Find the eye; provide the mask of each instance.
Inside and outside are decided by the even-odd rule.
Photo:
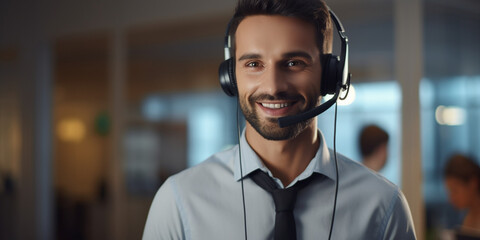
[[[246,66],[252,68],[260,67],[260,64],[258,62],[252,61],[247,63],[246,62]]]
[[[295,67],[301,67],[305,66],[305,63],[303,61],[299,60],[290,60],[286,62],[286,67],[290,68]]]

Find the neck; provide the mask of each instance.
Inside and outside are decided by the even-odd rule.
[[[363,164],[367,167],[377,172],[381,170],[384,166],[386,164],[387,154],[387,144],[383,144],[377,148],[374,152],[369,155],[364,157],[363,160]]]
[[[377,172],[381,170],[382,166],[382,165],[378,159],[374,157],[370,156],[369,157],[365,157],[363,160],[363,164],[370,169]]]
[[[268,169],[272,172],[273,176],[280,179],[284,186],[288,186],[297,176],[304,171],[317,152],[320,143],[317,129],[316,122],[314,119],[306,129],[294,138],[285,140],[275,141],[264,139],[248,122],[246,128],[246,138],[249,144],[257,154]]]

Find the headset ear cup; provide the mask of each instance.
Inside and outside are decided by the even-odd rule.
[[[235,73],[234,62],[232,58],[229,58],[221,63],[219,67],[219,78],[220,84],[224,92],[229,96],[233,96],[237,95],[237,88],[236,84]]]
[[[334,94],[336,90],[337,82],[342,79],[339,79],[338,70],[338,66],[340,63],[339,57],[331,54],[325,54],[324,57],[324,62],[323,67],[324,65],[324,70],[322,75],[321,90],[321,95],[324,96],[328,94]]]

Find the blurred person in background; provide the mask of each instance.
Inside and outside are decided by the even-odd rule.
[[[362,163],[367,167],[376,172],[380,171],[385,165],[387,161],[388,153],[388,146],[389,136],[387,132],[381,128],[375,125],[369,125],[364,127],[363,127],[359,135],[358,141],[359,143],[359,148],[362,158]]]
[[[474,159],[460,154],[455,154],[449,158],[446,164],[444,173],[445,179],[445,184],[448,191],[449,202],[455,207],[461,210],[466,210],[467,212],[461,227],[463,229],[477,229],[480,233],[480,168]]]

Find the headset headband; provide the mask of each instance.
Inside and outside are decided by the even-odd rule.
[[[342,66],[343,67],[342,72],[342,86],[347,84],[348,72],[349,67],[348,62],[349,49],[348,44],[348,39],[346,35],[345,36],[345,31],[343,26],[341,22],[334,12],[330,9],[329,10],[330,16],[334,23],[341,41],[341,51],[340,66]]]

